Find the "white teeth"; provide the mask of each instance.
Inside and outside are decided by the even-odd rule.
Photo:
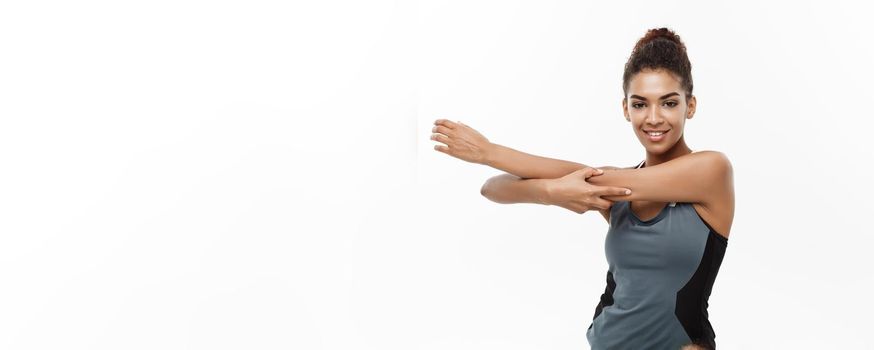
[[[659,136],[665,133],[663,132],[649,132],[648,134],[651,136]]]

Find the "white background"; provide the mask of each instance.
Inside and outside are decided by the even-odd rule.
[[[494,204],[478,194],[481,184],[499,170],[461,161],[434,150],[429,131],[437,117],[463,121],[498,143],[531,153],[594,165],[635,166],[645,154],[621,113],[621,70],[635,42],[651,27],[674,28],[688,46],[698,104],[696,116],[686,124],[686,139],[692,150],[715,149],[728,155],[734,166],[737,206],[729,246],[710,299],[710,313],[720,349],[874,347],[868,317],[872,312],[871,236],[872,86],[871,10],[849,1],[764,3],[516,1],[317,1],[306,2],[226,1],[74,2],[12,1],[0,4],[0,349],[588,349],[585,333],[605,284],[603,241],[607,225],[596,211],[579,215],[555,206]]]

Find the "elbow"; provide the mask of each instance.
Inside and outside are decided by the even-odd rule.
[[[507,186],[510,181],[518,180],[519,178],[513,175],[504,173],[500,175],[494,176],[486,180],[480,190],[482,196],[494,202],[503,204],[512,203],[512,195],[508,196],[508,191],[512,191]]]
[[[490,185],[491,179],[489,179],[483,184],[481,188],[480,193],[483,197],[490,199],[491,193],[491,187]]]
[[[491,201],[496,203],[503,204],[507,203],[506,200],[497,187],[500,185],[499,180],[494,177],[487,180],[482,186],[480,190],[480,194],[487,199]]]

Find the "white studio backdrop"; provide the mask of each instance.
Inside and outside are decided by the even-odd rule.
[[[874,113],[867,105],[874,93],[870,63],[874,55],[869,38],[874,32],[862,17],[872,11],[845,3],[819,2],[765,3],[633,2],[600,3],[562,2],[466,3],[462,6],[430,1],[420,5],[421,59],[418,120],[422,137],[437,117],[463,121],[494,142],[530,153],[595,165],[633,166],[645,158],[645,151],[621,113],[622,70],[634,44],[649,28],[666,26],[676,31],[688,47],[698,104],[695,117],[686,123],[685,138],[692,150],[715,149],[728,155],[735,169],[736,212],[729,245],[710,299],[710,318],[722,349],[761,349],[874,348],[874,341],[865,336],[874,310],[871,248],[873,231],[865,221],[871,209],[872,130]],[[418,180],[424,222],[432,221],[423,234],[432,240],[426,261],[438,261],[447,254],[455,258],[433,267],[426,280],[438,292],[422,291],[440,302],[431,309],[430,328],[444,329],[446,336],[420,347],[430,349],[588,349],[585,333],[604,288],[607,267],[603,244],[607,225],[596,211],[580,216],[562,208],[528,204],[503,205],[488,201],[477,193],[484,180],[502,171],[464,162],[429,149],[433,141],[420,146]]]
[[[692,150],[713,149],[727,154],[734,165],[737,205],[730,243],[709,302],[720,349],[874,347],[866,332],[873,307],[870,213],[872,145],[872,26],[865,24],[872,10],[853,1],[704,4],[698,2],[466,1],[303,1],[9,2],[0,3],[0,349],[588,349],[585,333],[605,284],[604,221],[596,212],[579,215],[555,206],[493,204],[478,193],[482,183],[499,170],[457,160],[434,150],[429,131],[437,118],[463,121],[497,143],[535,154],[595,165],[635,166],[645,153],[621,115],[621,71],[634,43],[651,27],[675,29],[689,49],[698,104],[696,116],[686,124],[686,139]]]

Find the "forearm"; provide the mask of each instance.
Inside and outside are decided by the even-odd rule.
[[[520,177],[510,174],[501,174],[488,179],[481,189],[481,194],[490,200],[501,204],[526,203],[549,205],[547,187],[549,179],[521,179]]]
[[[485,165],[504,171],[510,174],[515,175],[522,179],[552,179],[561,177],[570,173],[589,166],[584,164],[568,161],[538,156],[526,153],[504,146],[497,144],[493,144],[485,160]]]

